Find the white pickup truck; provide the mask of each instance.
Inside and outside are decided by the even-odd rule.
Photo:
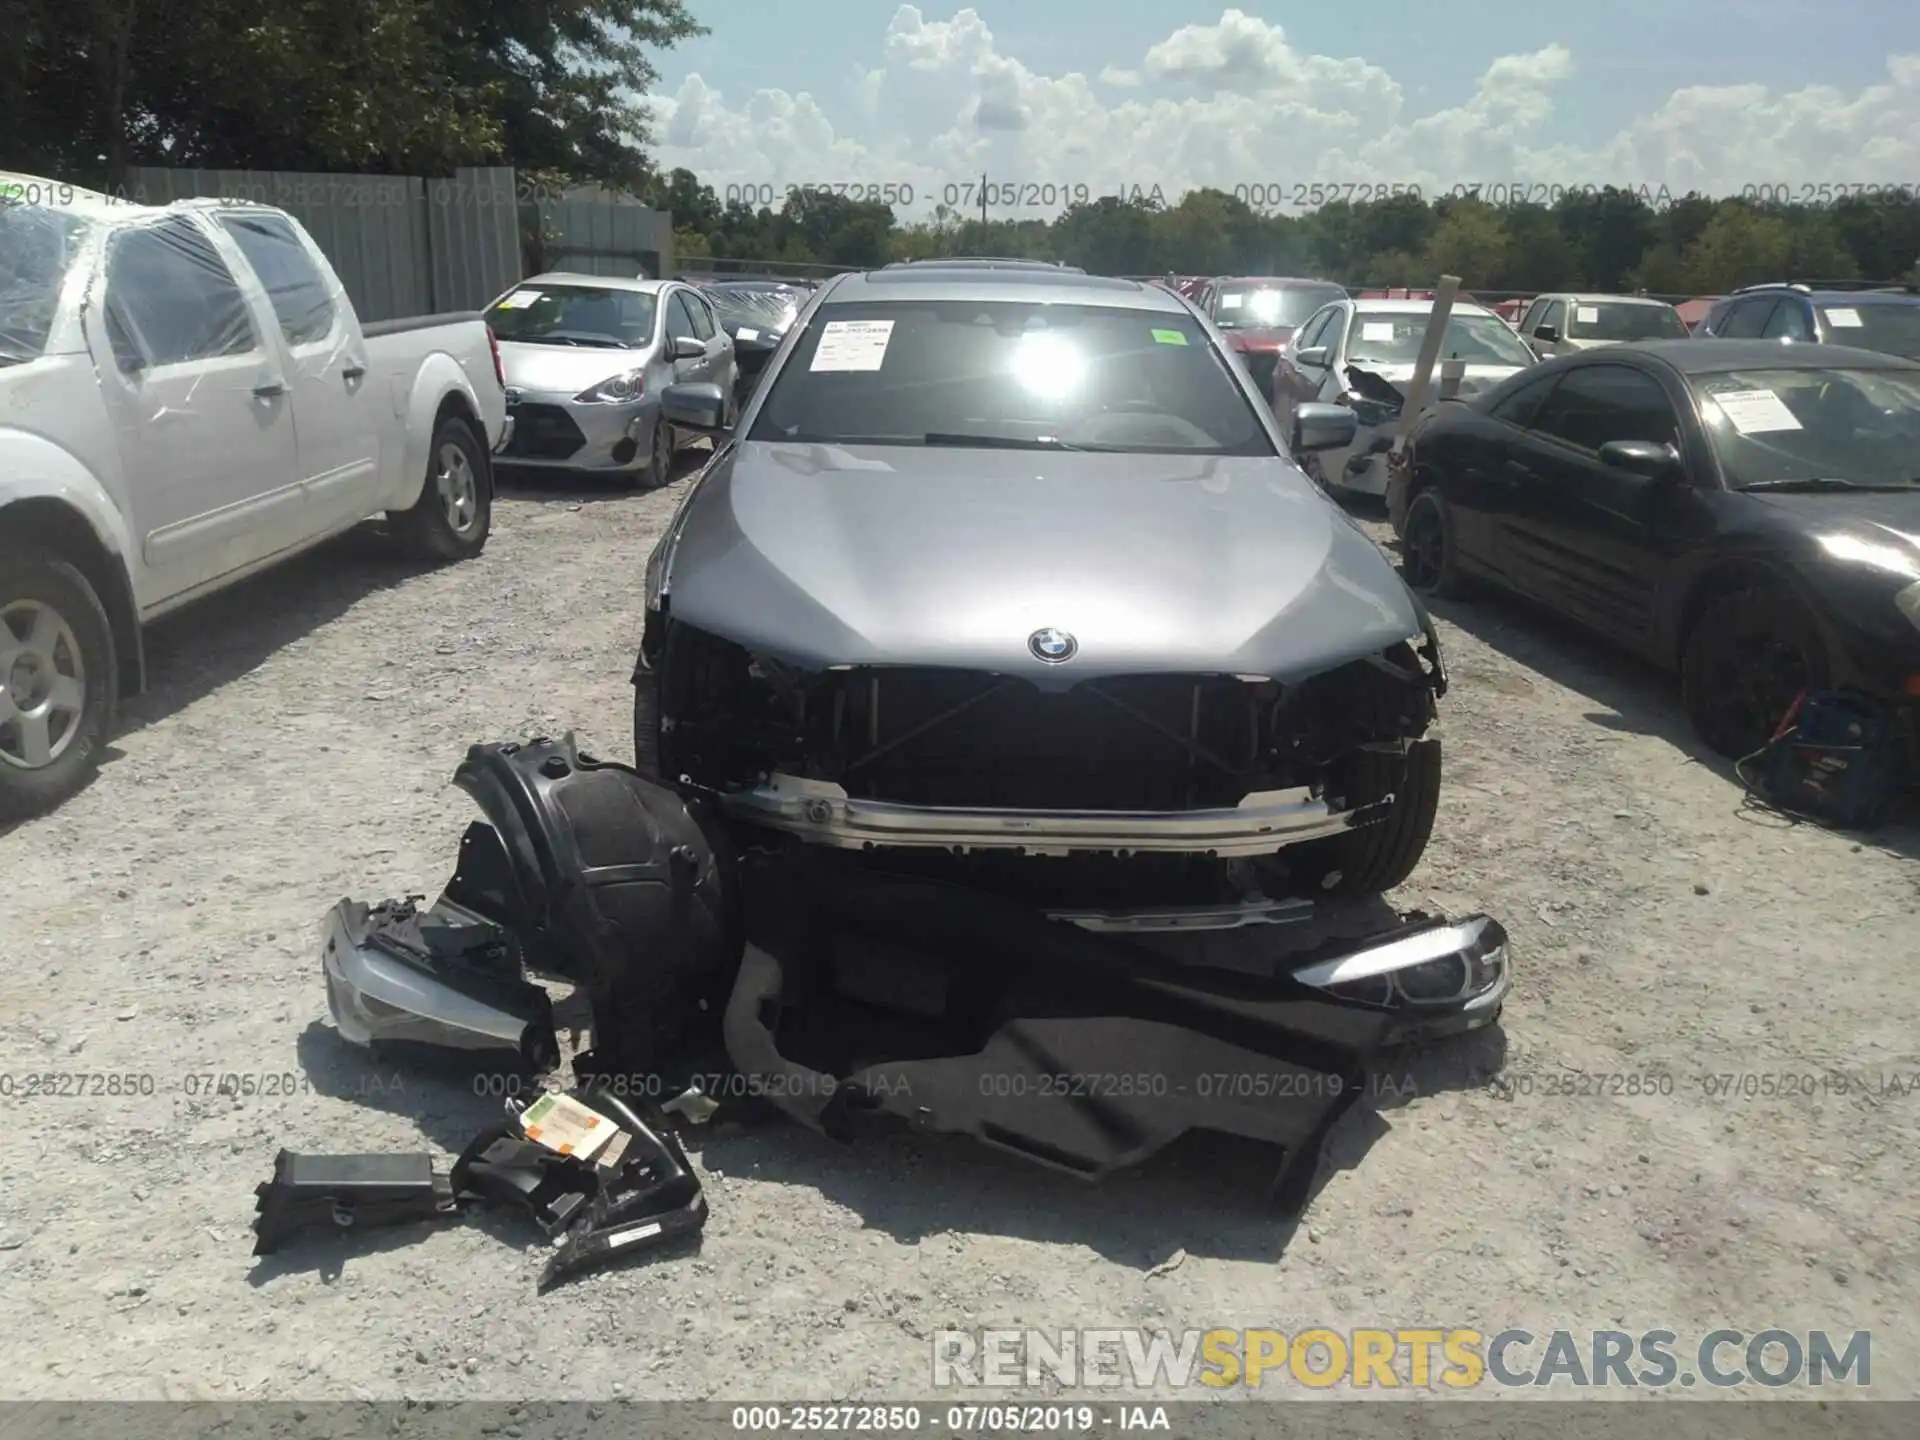
[[[510,438],[498,349],[479,314],[441,315],[362,326],[328,261],[295,219],[269,206],[202,200],[145,208],[27,176],[0,174],[0,821],[51,808],[87,782],[110,735],[119,698],[144,689],[143,624],[385,512],[402,543],[422,557],[445,562],[478,555],[488,536],[492,492],[491,453]]]

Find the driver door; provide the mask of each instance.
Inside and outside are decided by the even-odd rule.
[[[1616,468],[1599,459],[1600,446],[1617,439],[1672,444],[1685,456],[1688,446],[1675,400],[1655,377],[1627,364],[1601,363],[1567,371],[1526,425],[1520,441],[1502,460],[1499,478],[1508,497],[1497,542],[1501,567],[1519,588],[1583,625],[1636,648],[1649,648],[1654,638],[1659,596],[1677,533],[1675,510],[1693,499],[1691,491]]]

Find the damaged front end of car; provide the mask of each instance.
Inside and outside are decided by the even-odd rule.
[[[434,906],[341,904],[329,919],[325,969],[336,1022],[348,1041],[423,1040],[469,1050],[509,1048],[536,1072],[562,1064],[540,976],[572,982],[591,1003],[591,1049],[571,1057],[576,1079],[591,1091],[666,1099],[721,1069],[740,1077],[740,1090],[827,1134],[848,1137],[874,1119],[967,1136],[1089,1180],[1140,1162],[1192,1131],[1220,1132],[1279,1147],[1286,1157],[1272,1196],[1288,1212],[1304,1206],[1323,1138],[1365,1089],[1370,1066],[1385,1048],[1492,1023],[1511,983],[1506,936],[1492,919],[1413,919],[1360,933],[1308,935],[1313,903],[1244,900],[1206,910],[1070,909],[893,865],[900,858],[784,843],[627,766],[594,760],[565,739],[473,747],[455,778],[488,817],[468,828],[455,874]],[[1257,965],[1211,963],[1165,951],[1183,929],[1226,926],[1271,936]]]
[[[834,849],[1017,853],[1033,857],[1183,855],[1227,859],[1265,857],[1294,844],[1336,837],[1381,818],[1392,805],[1408,749],[1430,738],[1447,678],[1430,620],[1420,636],[1298,679],[1228,674],[1098,675],[1064,689],[1044,689],[1020,675],[926,666],[839,666],[807,670],[656,614],[635,682],[653,688],[651,716],[661,773],[709,795],[736,822]]]

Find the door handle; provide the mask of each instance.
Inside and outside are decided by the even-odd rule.
[[[279,381],[269,381],[253,386],[252,393],[255,398],[262,399],[278,398],[286,394],[286,385]]]
[[[343,367],[342,374],[343,381],[351,382],[364,378],[368,372],[365,364],[355,362]]]

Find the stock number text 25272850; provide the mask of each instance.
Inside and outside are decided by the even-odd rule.
[[[1422,187],[1412,182],[1304,182],[1259,181],[1234,184],[1231,195],[1258,212],[1290,208],[1310,209],[1336,203],[1364,204],[1405,197],[1422,199]]]

